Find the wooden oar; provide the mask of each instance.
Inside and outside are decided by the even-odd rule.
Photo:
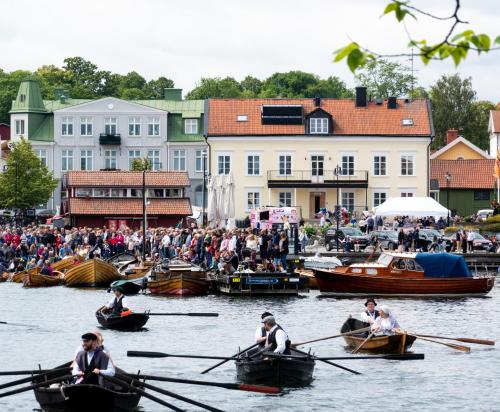
[[[339,357],[314,357],[314,359],[319,361],[326,360],[359,360],[374,359],[397,360],[421,360],[425,358],[425,354],[404,353],[406,354],[393,354],[381,355],[361,356]],[[294,359],[305,359],[308,357],[304,356],[286,355],[269,354],[265,353],[267,357],[284,357]]]
[[[34,327],[34,325],[30,325],[17,323],[2,321],[0,321],[0,324],[4,324],[14,326],[32,327]]]
[[[204,359],[221,360],[225,360],[227,361],[237,359],[233,357],[215,356],[193,355],[185,355],[169,354],[160,352],[138,351],[127,351],[127,357],[137,357],[160,358],[170,357],[183,358]]]
[[[29,377],[24,378],[9,382],[0,385],[0,389],[4,389],[9,387],[16,386],[23,383],[27,383],[32,381],[34,377],[33,376],[29,376]],[[63,370],[69,370],[72,368],[58,368],[60,369],[55,369],[47,372],[38,374],[37,377],[43,376],[55,372]],[[7,375],[11,375],[13,374],[9,374]]]
[[[55,372],[72,369],[69,367],[65,367],[63,368],[59,368],[43,370],[30,370],[8,371],[0,371],[0,376],[4,376],[25,375],[42,375],[54,372]]]
[[[217,317],[220,315],[217,313],[148,313],[148,315],[153,316],[186,316],[205,317]]]
[[[331,336],[322,338],[315,339],[298,343],[294,343],[290,346],[294,347],[301,346],[307,344],[316,342],[326,340],[332,339],[340,337],[353,335],[361,333],[370,330],[371,326],[364,328]]]
[[[328,360],[324,360],[320,358],[317,359],[317,360],[322,361],[320,362],[326,363],[332,366],[345,370],[354,374],[361,374],[361,373],[338,364],[331,362]],[[297,349],[294,349],[294,351],[301,353],[305,355],[310,356],[308,353],[301,351]],[[311,357],[316,360],[316,359],[315,355]]]
[[[203,374],[205,374],[223,364],[229,361],[229,359],[226,359],[207,369],[206,369],[200,373]],[[232,356],[234,358],[238,356],[243,353],[244,353],[253,348],[259,345],[259,343],[256,343],[239,352]]]
[[[467,338],[455,338],[439,336],[428,335],[418,334],[419,337],[431,338],[447,340],[451,340],[458,341],[466,343],[480,344],[485,345],[489,345],[494,346],[496,341],[483,339]]]
[[[77,375],[66,375],[61,377],[60,377],[49,380],[39,383],[34,384],[24,387],[16,389],[11,391],[5,392],[0,394],[0,398],[6,397],[12,395],[28,391],[41,387],[47,386],[53,383],[57,383],[72,378]]]
[[[438,341],[422,337],[420,335],[410,334],[406,334],[409,336],[413,336],[417,338],[422,340],[439,344],[449,347],[453,349],[462,351],[466,352],[470,352],[471,348],[467,346],[459,345],[448,343]]]
[[[364,345],[374,334],[376,332],[373,332],[368,335],[368,336],[360,345],[351,352],[353,354],[357,353]]]
[[[254,385],[231,383],[210,382],[204,381],[181,379],[139,374],[140,375],[132,375],[138,379],[153,380],[157,381],[179,383],[206,386],[218,387],[226,389],[247,391],[263,393],[274,394],[280,393],[281,389],[277,387],[258,385]],[[118,375],[123,376],[119,372]]]

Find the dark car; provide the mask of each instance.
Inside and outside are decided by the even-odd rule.
[[[332,228],[328,229],[325,235],[325,246],[327,251],[329,251],[336,246],[338,236],[339,246],[348,236],[352,242],[360,245],[360,250],[364,249],[369,245],[369,241],[368,236],[364,235],[358,228],[346,227],[340,227],[337,233],[337,228]]]
[[[383,249],[396,250],[398,246],[398,231],[386,230],[381,231],[377,230],[370,233],[369,238],[371,244],[375,244],[377,241],[382,248]]]
[[[422,248],[426,250],[429,249],[434,240],[434,236],[436,236],[438,240],[445,242],[445,249],[449,250],[452,244],[450,240],[443,235],[440,231],[432,229],[419,229],[419,237],[421,249]]]

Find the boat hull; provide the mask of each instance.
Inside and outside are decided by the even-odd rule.
[[[383,296],[387,295],[410,296],[484,296],[493,288],[495,278],[402,278],[391,276],[357,275],[349,273],[341,273],[334,270],[327,270],[315,269],[314,274],[321,292],[339,296],[346,295],[356,295]]]
[[[114,281],[120,279],[120,276],[117,270],[113,265],[99,259],[92,259],[81,263],[68,270],[65,276],[65,285],[72,287],[108,287]]]
[[[63,280],[62,276],[58,275],[51,276],[43,275],[38,273],[32,274],[30,273],[23,278],[23,287],[46,287],[57,286],[62,284]]]
[[[96,317],[99,323],[103,328],[121,331],[137,331],[143,328],[143,327],[147,322],[149,318],[148,314],[140,313],[133,313],[129,315],[125,316],[105,316],[99,311],[96,312]]]
[[[208,292],[209,282],[205,277],[205,273],[201,271],[201,275],[197,275],[182,273],[177,274],[171,273],[166,279],[152,280],[148,281],[148,287],[152,295],[164,295],[187,296],[192,296],[203,295]]]
[[[71,256],[71,257],[66,258],[53,263],[52,266],[53,270],[56,270],[63,273],[73,267],[79,260],[79,258],[75,256]]]

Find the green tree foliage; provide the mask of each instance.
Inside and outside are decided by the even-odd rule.
[[[444,145],[446,141],[446,131],[449,129],[457,129],[460,134],[476,145],[484,149],[488,149],[488,130],[487,132],[489,110],[493,109],[494,105],[490,102],[476,101],[476,93],[473,88],[470,77],[462,79],[457,73],[453,75],[443,75],[430,89],[430,95],[433,111],[433,119],[436,136],[434,143],[434,147],[440,147]]]
[[[407,97],[411,95],[412,88],[416,85],[417,79],[411,73],[409,68],[397,62],[392,62],[383,59],[371,61],[357,71],[355,77],[360,85],[367,87],[367,91],[370,96],[386,98],[391,97]]]
[[[17,94],[19,86],[22,80],[23,80],[31,75],[31,73],[27,71],[19,70],[7,73],[0,69],[0,122],[10,124],[10,115],[7,113],[11,110],[12,101],[16,99]]]
[[[145,91],[148,99],[160,99],[164,98],[164,92],[166,88],[174,88],[174,82],[170,79],[162,76],[157,79],[149,81],[145,87]]]
[[[197,84],[195,88],[186,94],[186,99],[195,99],[218,98],[234,98],[243,97],[243,91],[242,87],[238,81],[231,77],[220,78],[219,76],[214,78],[202,78]]]
[[[14,208],[21,210],[32,208],[41,203],[46,203],[49,199],[53,191],[57,187],[58,181],[53,177],[53,173],[45,166],[41,163],[39,159],[33,151],[30,143],[26,139],[22,139],[14,144],[7,161],[7,170],[0,174],[0,201],[3,207]]]
[[[131,170],[134,171],[148,171],[152,170],[152,166],[150,161],[146,158],[137,158],[132,161]]]

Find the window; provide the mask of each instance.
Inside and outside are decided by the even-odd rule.
[[[489,201],[490,199],[490,191],[486,190],[475,190],[474,193],[474,200],[477,201]]]
[[[198,132],[198,120],[196,119],[185,119],[184,122],[184,130],[185,134],[197,134]]]
[[[378,206],[387,200],[387,193],[385,192],[374,192],[373,195],[373,205],[374,207]]]
[[[350,176],[354,175],[354,156],[352,155],[344,155],[342,157],[341,174],[343,175]]]
[[[142,197],[142,190],[140,189],[130,189],[130,197]]]
[[[81,117],[80,122],[80,132],[81,136],[92,136],[93,134],[93,121],[92,117]]]
[[[140,136],[141,132],[141,124],[140,117],[129,117],[129,121],[128,134],[130,136]]]
[[[250,191],[251,192],[247,192],[247,210],[254,209],[260,207],[260,192],[256,192]]]
[[[127,189],[116,189],[116,188],[110,190],[110,196],[113,197],[127,197]]]
[[[173,170],[176,171],[185,171],[186,169],[186,151],[184,150],[174,150],[173,153]]]
[[[248,155],[247,158],[247,174],[250,176],[259,176],[260,174],[260,156],[258,155]]]
[[[23,103],[26,101],[26,95],[24,94],[20,94],[20,102]]]
[[[323,176],[324,174],[324,156],[322,155],[311,155],[311,160],[312,176]]]
[[[404,176],[413,176],[414,174],[414,155],[401,155],[401,175]]]
[[[61,161],[62,159],[61,166],[61,170],[64,171],[68,171],[73,170],[73,150],[62,150],[61,155]]]
[[[76,188],[75,195],[77,197],[90,197],[92,194],[92,189],[90,188]]]
[[[218,174],[222,174],[227,175],[230,173],[231,167],[231,157],[228,155],[219,155],[218,158]]]
[[[110,189],[106,188],[99,188],[97,189],[93,189],[93,197],[109,197],[110,195]]]
[[[387,159],[385,155],[375,155],[373,158],[373,174],[376,176],[386,176],[387,174]]]
[[[117,133],[117,118],[115,117],[106,117],[104,118],[105,130],[105,134],[110,135],[116,135]]]
[[[128,153],[128,157],[129,163],[128,161],[129,166],[129,170],[132,170],[134,160],[142,158],[141,157],[141,151],[139,150],[129,150]]]
[[[328,132],[328,118],[311,118],[309,121],[310,129],[310,133],[313,134],[327,134]]]
[[[291,175],[292,157],[291,155],[280,155],[279,158],[279,175],[282,176]]]
[[[202,172],[206,170],[207,164],[207,154],[205,150],[196,150],[195,157],[195,171],[198,172]]]
[[[73,118],[71,117],[62,117],[61,131],[61,135],[64,136],[73,136]]]
[[[158,117],[149,117],[148,120],[148,136],[159,136],[160,134],[160,118]]]
[[[151,165],[151,170],[155,171],[157,170],[161,170],[160,155],[160,150],[148,150],[147,154],[147,158]]]
[[[80,169],[84,171],[93,169],[93,155],[92,150],[81,150],[80,163]]]
[[[104,168],[107,169],[116,169],[117,167],[117,151],[115,150],[105,150],[104,153],[105,163]]]
[[[176,188],[174,189],[165,189],[165,197],[169,198],[172,197],[182,197],[182,189]]]
[[[16,135],[24,135],[25,131],[25,121],[23,120],[16,120],[15,123],[16,131]]]
[[[147,192],[147,197],[150,198],[163,198],[164,196],[164,189],[148,189]]]
[[[43,166],[47,166],[47,150],[43,149],[35,149],[34,151]]]
[[[401,197],[413,197],[414,195],[414,193],[412,192],[401,192]]]
[[[291,207],[292,205],[292,192],[279,192],[279,207]]]
[[[439,191],[430,191],[430,197],[438,202],[439,202]]]
[[[354,192],[348,192],[342,191],[342,196],[341,200],[342,204],[342,207],[346,208],[348,211],[352,212],[354,209]]]

